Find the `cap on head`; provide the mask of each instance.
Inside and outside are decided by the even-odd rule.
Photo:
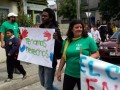
[[[17,15],[16,14],[11,12],[11,13],[8,14],[8,17],[14,16],[15,17],[19,16]]]

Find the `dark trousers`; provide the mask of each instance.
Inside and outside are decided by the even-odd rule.
[[[18,61],[17,58],[10,56],[8,56],[7,59],[7,68],[8,78],[12,79],[13,77],[13,73],[15,65],[16,67],[20,72],[21,73],[24,75],[26,74],[26,72],[23,67],[20,63],[19,59]]]
[[[65,74],[64,76],[63,89],[64,90],[73,90],[76,84],[77,84],[78,90],[82,90],[80,88],[80,78],[76,78],[69,76]]]
[[[101,40],[103,43],[106,39],[106,34],[101,34],[100,36],[101,38]]]
[[[99,49],[99,44],[101,43],[96,43],[96,44]]]

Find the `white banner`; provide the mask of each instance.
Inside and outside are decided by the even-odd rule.
[[[100,60],[89,57],[84,55],[80,55],[80,60],[81,66],[80,64],[81,72],[80,70],[81,74],[81,77],[80,75],[81,81],[81,90],[120,90],[120,67],[116,65],[111,64]]]
[[[48,67],[51,67],[52,69],[52,63],[54,50],[54,46],[55,40],[53,38],[53,34],[55,31],[55,29],[49,29],[33,28],[20,28],[21,33],[23,38],[21,43],[19,51],[18,60],[19,60],[31,63],[40,65]]]

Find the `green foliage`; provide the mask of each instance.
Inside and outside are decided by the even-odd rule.
[[[17,21],[19,25],[19,27],[32,27],[33,25],[33,23],[32,18],[28,17],[29,16],[24,14],[23,4],[23,0],[19,0],[21,1],[17,2],[18,11],[19,11],[18,17],[18,21]]]
[[[33,26],[33,22],[32,19],[27,16],[28,15],[22,14],[18,14],[18,23],[20,27],[32,27]]]
[[[69,20],[73,19],[77,17],[76,8],[76,0],[63,0],[60,4],[60,9],[59,7],[58,14],[59,16],[63,16],[63,18],[68,18]],[[84,11],[83,10],[84,8],[82,4],[81,3],[80,8],[81,6],[80,11]],[[80,12],[80,13],[81,13],[82,12]]]
[[[120,19],[120,0],[100,0],[99,7],[99,11],[102,16],[102,19],[108,21],[110,21],[112,17],[113,18],[114,18],[118,20]]]
[[[5,21],[7,20],[6,16],[2,14],[0,16],[0,25]]]

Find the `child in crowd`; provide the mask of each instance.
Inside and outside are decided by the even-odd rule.
[[[91,34],[89,25],[86,25],[84,26],[86,31],[87,31],[89,37],[90,36],[92,39],[92,34]]]
[[[8,39],[6,40],[5,47],[7,59],[7,63],[6,61],[7,65],[7,67],[8,79],[5,80],[5,82],[8,82],[12,80],[13,78],[13,74],[14,68],[16,65],[16,67],[20,72],[21,73],[23,74],[23,78],[24,80],[27,76],[26,77],[26,72],[23,67],[20,63],[21,62],[17,60],[18,53],[19,47],[20,46],[19,39],[14,36],[14,33],[12,29],[8,29],[10,30],[7,30],[6,34]]]
[[[99,31],[98,31],[96,26],[94,25],[92,33],[92,36],[96,43],[98,47],[99,47],[99,46],[101,39]]]

